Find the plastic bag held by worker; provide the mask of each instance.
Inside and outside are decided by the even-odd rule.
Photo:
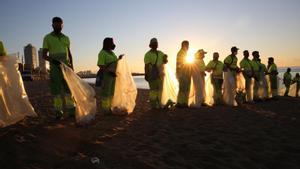
[[[206,97],[205,84],[205,75],[200,70],[198,65],[196,64],[192,66],[191,67],[191,73],[192,77],[191,84],[192,85],[190,89],[192,90],[189,90],[193,92],[190,96],[194,97],[192,98],[194,99],[189,99],[190,103],[189,105],[190,107],[194,107],[196,108],[201,107],[201,106],[204,102]]]
[[[213,99],[214,93],[214,88],[212,83],[212,79],[210,78],[212,78],[211,73],[209,73],[206,75],[205,86],[206,95],[205,98],[205,103],[210,106],[212,106],[214,103],[214,97]]]
[[[235,100],[236,94],[236,90],[237,84],[236,86],[236,81],[231,71],[227,71],[225,72],[224,73],[223,93],[223,99],[225,104],[232,106],[237,106],[237,102]]]
[[[61,64],[61,69],[63,73],[64,77],[64,78],[71,92],[71,93],[76,105],[76,113],[75,115],[77,123],[82,124],[88,123],[93,119],[95,115],[97,110],[96,101],[96,97],[95,90],[86,82],[81,79],[71,68],[66,65],[62,63]]]
[[[297,84],[295,83],[290,85],[290,89],[288,95],[288,96],[295,97],[296,95]],[[280,96],[284,96],[286,88],[285,87],[281,87],[283,88],[280,88],[279,93]]]
[[[4,58],[6,59],[0,62],[0,127],[4,127],[15,123],[23,119],[27,116],[37,116],[32,106],[29,101],[28,97],[24,88],[23,82],[20,74],[18,70],[18,66],[17,59],[16,55],[12,55]]]
[[[162,89],[161,104],[162,106],[166,106],[167,104],[174,103],[177,101],[177,96],[179,89],[179,84],[176,77],[175,73],[172,69],[167,63],[164,67],[163,72],[164,72],[164,76]]]
[[[268,97],[268,84],[267,79],[263,72],[261,73],[260,74],[260,80],[261,78],[259,85],[258,92],[259,98],[264,99]]]
[[[113,114],[121,115],[126,114],[132,113],[136,105],[137,89],[135,84],[129,67],[127,61],[125,57],[122,58],[122,59],[118,61],[116,69],[116,75],[117,75],[116,79],[114,95],[112,100],[111,109]]]

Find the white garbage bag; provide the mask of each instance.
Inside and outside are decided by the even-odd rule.
[[[213,99],[214,93],[214,88],[212,83],[212,79],[210,78],[212,78],[211,73],[207,73],[205,82],[205,90],[206,94],[205,99],[205,103],[210,106],[212,106],[214,103],[214,97]]]
[[[245,79],[242,73],[237,73],[236,81],[237,85],[237,91],[240,91],[245,92],[245,88],[246,84],[245,83]]]
[[[265,77],[267,85],[267,98],[271,98],[272,96],[271,84],[270,80],[270,76],[268,75],[265,76]]]
[[[120,60],[119,60],[117,65],[116,72],[117,77],[116,78],[115,88],[114,95],[112,100],[111,109],[114,115],[115,114],[119,114],[119,115],[132,113],[134,109],[136,104],[137,90],[136,85],[132,76],[132,74],[129,67],[125,56]]]
[[[297,90],[297,84],[295,83],[290,86],[289,96],[295,97],[297,93],[296,94]]]
[[[223,91],[223,99],[225,104],[232,106],[237,106],[237,103],[235,99],[236,95],[237,84],[236,80],[233,76],[231,72],[232,71],[227,71],[225,72],[224,73]]]
[[[223,88],[224,92],[223,97],[225,104],[232,106],[237,106],[237,105],[245,103],[247,99],[246,98],[246,88],[245,79],[242,73],[237,73],[235,79],[234,77],[230,71],[224,73],[224,79]]]
[[[189,96],[188,101],[188,105],[194,107],[196,106],[196,99],[197,95],[196,90],[199,92],[198,96],[198,100],[201,100],[208,105],[213,105],[214,101],[213,100],[213,93],[214,91],[213,86],[210,79],[210,75],[209,75],[205,77],[206,81],[200,80],[200,74],[193,73],[191,80],[191,84]],[[162,92],[161,103],[162,107],[171,102],[176,104],[179,88],[179,83],[176,77],[176,75],[173,69],[167,64],[164,67],[164,78]],[[197,82],[198,80],[198,84],[197,84],[193,82]],[[205,89],[203,89],[204,87],[205,85]],[[201,106],[201,104],[199,105],[197,106]],[[198,87],[197,89],[195,88]]]
[[[296,95],[296,89],[297,85],[296,87],[297,84],[295,83],[290,85],[290,89],[288,95],[292,97],[295,97]],[[284,96],[285,90],[286,90],[285,86],[283,87],[279,90],[279,94],[280,96]]]
[[[258,95],[260,99],[264,99],[268,98],[268,86],[267,77],[263,74],[265,73],[261,73],[260,75],[260,79],[261,79],[259,83],[258,94]]]
[[[204,102],[206,97],[205,86],[205,78],[204,74],[202,74],[198,66],[196,65],[195,64],[192,68],[192,70],[191,93],[190,91],[191,95],[189,96],[194,97],[191,101],[190,99],[190,104],[188,104],[192,107],[199,108]]]
[[[176,103],[177,99],[177,97],[179,89],[179,84],[175,73],[172,69],[167,63],[164,67],[164,75],[162,91],[161,101],[161,105],[164,106],[169,103],[170,105],[170,102],[175,103]]]
[[[242,73],[240,72],[241,73],[237,73],[236,82],[237,80],[237,85],[236,94],[235,101],[236,101],[238,105],[245,103],[247,101],[246,96],[246,88],[245,79]]]
[[[18,70],[18,66],[17,59],[16,55],[13,55],[6,57],[5,61],[0,62],[0,127],[4,127],[15,123],[23,119],[27,116],[37,116],[29,100],[24,87],[23,83],[22,78]]]
[[[74,102],[75,100],[76,107],[76,111],[75,115],[77,123],[81,124],[85,124],[90,122],[95,116],[97,110],[96,101],[96,94],[94,89],[86,82],[79,77],[71,68],[66,65],[62,63],[61,64],[61,69],[64,76],[64,78],[71,92]]]

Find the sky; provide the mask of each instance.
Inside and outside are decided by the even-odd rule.
[[[176,60],[176,56],[182,40],[189,40],[192,53],[200,48],[208,52],[205,59],[206,63],[211,60],[213,52],[219,52],[221,61],[230,53],[230,47],[235,46],[241,49],[238,55],[240,61],[242,57],[242,51],[247,49],[251,52],[255,50],[260,51],[262,61],[266,63],[268,57],[273,56],[278,66],[300,66],[300,0],[106,0],[1,0],[0,21],[0,37],[9,53],[23,52],[24,46],[31,42],[36,48],[42,47],[43,37],[52,31],[51,22],[52,17],[59,16],[64,20],[64,27],[63,32],[71,39],[71,49],[73,56],[75,71],[88,70],[96,71],[98,54],[102,47],[102,42],[105,37],[113,37],[117,47],[114,52],[118,55],[124,54],[133,72],[143,72],[143,61],[144,55],[149,49],[149,40],[155,36],[159,42],[159,49],[168,55],[169,63],[174,67]]]

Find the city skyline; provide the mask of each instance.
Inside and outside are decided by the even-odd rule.
[[[235,0],[209,1],[196,1],[190,0],[183,2],[174,0],[156,1],[140,1],[130,0],[122,2],[114,1],[97,1],[89,0],[84,3],[78,0],[72,1],[45,1],[41,2],[33,0],[23,1],[14,0],[10,1],[3,0],[3,8],[0,12],[0,23],[7,23],[1,26],[0,37],[9,53],[21,52],[25,44],[32,43],[38,50],[42,45],[43,36],[52,31],[51,24],[52,17],[59,16],[63,18],[64,22],[63,32],[71,38],[71,50],[74,57],[75,72],[86,70],[96,71],[97,56],[102,46],[102,40],[106,37],[113,37],[117,46],[115,51],[117,55],[125,53],[133,72],[143,72],[143,58],[148,49],[149,42],[152,37],[158,38],[159,44],[159,49],[168,54],[170,63],[174,67],[177,53],[182,40],[189,40],[191,45],[191,52],[202,48],[208,52],[205,59],[206,63],[211,59],[213,52],[219,52],[221,61],[230,53],[231,46],[237,46],[241,49],[238,56],[241,61],[243,50],[257,50],[261,52],[262,60],[265,64],[268,56],[275,56],[278,66],[300,66],[300,59],[297,51],[300,44],[300,10],[299,12],[300,2],[296,0],[288,0],[283,2],[279,0],[271,1],[267,0],[261,1],[256,0],[239,2]],[[11,13],[10,9],[16,9]]]

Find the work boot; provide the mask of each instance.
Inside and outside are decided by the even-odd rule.
[[[164,109],[168,109],[174,107],[175,103],[174,101],[173,103],[173,101],[169,99],[165,106],[164,105]]]
[[[74,107],[70,108],[67,108],[66,110],[68,114],[69,117],[74,118],[75,116],[76,108]]]
[[[55,113],[56,119],[59,120],[63,119],[63,114],[65,113],[61,110],[56,110]]]

